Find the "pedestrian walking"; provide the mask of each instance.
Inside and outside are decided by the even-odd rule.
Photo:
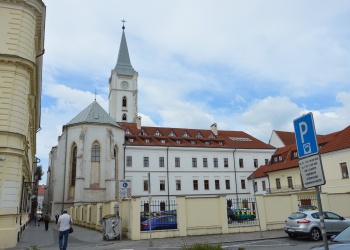
[[[45,229],[47,231],[49,226],[50,218],[49,214],[48,213],[47,211],[44,217]]]
[[[56,212],[55,218],[56,220],[56,225],[58,222],[59,216]]]
[[[60,215],[58,220],[59,236],[59,246],[60,250],[65,250],[67,249],[68,239],[70,228],[73,223],[73,221],[70,215],[68,214],[66,208],[65,210],[64,208],[63,213],[61,216]],[[64,238],[64,242],[62,245],[63,236]]]
[[[37,218],[38,226],[40,226],[41,219],[41,215],[39,214],[38,213]]]

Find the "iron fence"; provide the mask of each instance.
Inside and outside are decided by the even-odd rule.
[[[235,199],[227,199],[227,215],[229,226],[236,226],[253,225],[257,225],[258,223],[256,211],[256,203],[255,198],[237,198]]]
[[[316,196],[310,195],[312,196],[299,196],[298,199],[298,209],[299,211],[308,210],[318,210],[318,205]]]
[[[155,200],[150,203],[147,201],[141,201],[140,226],[141,231],[156,230],[160,230],[177,229],[177,205],[175,200]]]

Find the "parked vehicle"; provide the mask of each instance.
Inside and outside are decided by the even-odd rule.
[[[160,216],[150,219],[144,220],[146,221],[141,222],[140,227],[141,231],[145,231],[150,230],[150,226],[151,228],[151,230],[156,230],[173,229],[177,229],[177,217],[173,215],[168,215],[164,216]]]
[[[329,249],[346,250],[350,249],[350,227],[348,227],[345,229],[340,233],[334,237],[332,237],[330,242],[329,243]],[[322,246],[317,246],[310,249],[314,250],[323,250],[324,248],[323,244]]]
[[[322,238],[320,220],[319,215],[319,211],[315,210],[309,210],[307,211],[299,212],[295,212],[290,215],[285,222],[284,231],[292,238],[300,236],[309,236],[310,240],[317,241]],[[346,219],[343,217],[333,212],[328,211],[324,211],[324,216],[325,228],[327,235],[337,234],[349,226],[350,226],[350,219]]]
[[[177,213],[177,210],[173,209],[175,210],[169,210],[161,211],[157,213],[157,216],[168,215],[175,215],[176,217]]]
[[[300,205],[298,206],[299,210],[299,211],[312,210],[317,210],[319,209],[315,206],[311,205]]]
[[[249,209],[234,209],[232,210],[233,214],[233,220],[255,220],[256,216],[255,212],[254,212]]]

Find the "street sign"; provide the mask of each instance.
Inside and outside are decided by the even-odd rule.
[[[300,159],[301,158],[313,155],[318,153],[318,145],[316,135],[312,113],[311,112],[309,113],[304,115],[298,118],[293,121],[294,125],[295,135],[298,155]]]
[[[119,180],[119,199],[131,199],[132,193],[132,185],[131,180]]]
[[[303,184],[305,188],[315,187],[320,185],[324,185],[325,183],[325,179],[321,160],[319,155],[314,155],[303,159],[299,160],[299,166],[301,174]]]

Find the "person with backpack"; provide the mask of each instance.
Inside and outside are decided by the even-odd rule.
[[[47,211],[44,217],[45,229],[46,232],[48,230],[50,219],[50,217]]]

